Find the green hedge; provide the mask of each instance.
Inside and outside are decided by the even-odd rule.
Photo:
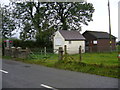
[[[52,46],[52,42],[48,42],[47,44],[43,42],[38,42],[31,40],[23,41],[18,39],[14,39],[13,42],[13,46],[18,47],[27,48],[25,47],[32,48],[42,48],[46,46],[47,47],[51,48]]]

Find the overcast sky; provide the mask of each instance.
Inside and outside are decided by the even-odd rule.
[[[109,25],[108,10],[108,5],[107,7],[108,3],[108,0],[87,0],[88,2],[93,3],[93,5],[95,9],[95,11],[93,15],[93,21],[88,24],[90,25],[86,26],[83,26],[83,32],[86,30],[98,31],[102,31],[109,32]],[[120,0],[110,0],[111,17],[111,31],[114,36],[118,37],[118,3]]]
[[[108,10],[108,5],[107,7],[108,3],[108,0],[88,0],[86,1],[92,3],[95,9],[95,11],[93,15],[93,21],[89,23],[89,24],[88,26],[82,25],[82,31],[81,33],[85,32],[85,30],[100,31],[110,32],[109,31],[109,25]],[[112,35],[116,36],[117,38],[118,36],[118,3],[120,0],[110,0],[111,17],[111,29]],[[9,3],[9,0],[0,0],[1,5],[2,3],[7,4]]]

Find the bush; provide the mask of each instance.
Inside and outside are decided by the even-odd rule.
[[[15,47],[19,47],[26,48],[26,47],[30,48],[34,48],[36,43],[36,42],[31,40],[27,41],[23,41],[18,39],[14,39],[13,42],[13,46]]]
[[[52,42],[48,41],[48,42],[45,46],[45,43],[41,43],[31,40],[23,41],[19,39],[13,39],[13,45],[14,47],[18,47],[27,48],[25,47],[32,48],[42,48],[46,46],[47,48],[51,48],[52,46]]]

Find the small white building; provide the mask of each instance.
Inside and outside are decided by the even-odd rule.
[[[70,54],[78,54],[79,52],[79,48],[81,45],[82,53],[86,52],[85,51],[85,38],[81,35],[83,34],[79,34],[81,33],[77,31],[72,31],[62,30],[58,30],[60,31],[56,31],[54,36],[53,41],[54,53],[58,53],[58,51],[59,47],[63,47],[63,50],[65,45],[67,46],[67,53]]]

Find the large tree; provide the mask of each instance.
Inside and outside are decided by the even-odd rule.
[[[76,3],[70,2],[48,2],[50,3],[44,2],[39,2],[35,1],[37,2],[28,2],[16,3],[12,3],[13,7],[13,14],[16,22],[17,28],[18,26],[21,31],[21,35],[20,35],[23,40],[33,37],[37,37],[35,38],[39,41],[46,40],[50,39],[48,37],[55,31],[60,29],[69,30],[81,30],[81,24],[89,25],[88,24],[88,22],[92,21],[92,17],[94,10],[93,4],[85,2],[74,2]]]
[[[92,15],[94,11],[93,5],[91,3],[81,2],[74,2],[76,3],[71,2],[67,3],[69,2],[62,2],[64,3],[59,2],[53,3],[48,4],[48,18],[50,22],[51,25],[56,26],[57,31],[58,29],[71,30],[81,30],[81,24],[89,25],[88,24],[88,22],[92,21]]]

